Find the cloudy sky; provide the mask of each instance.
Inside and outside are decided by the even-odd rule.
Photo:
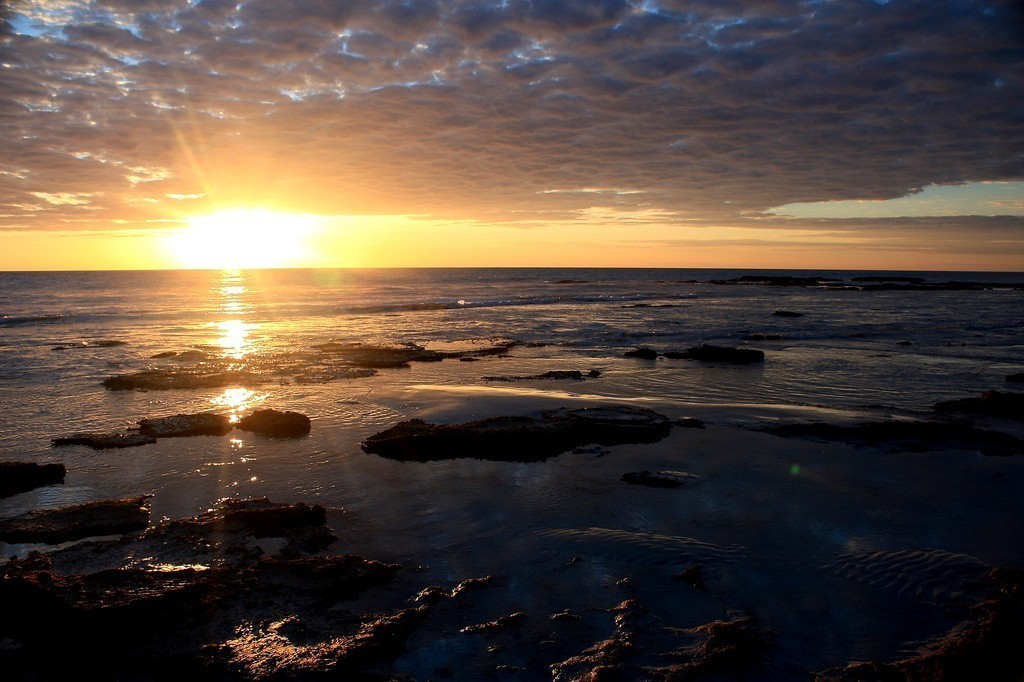
[[[196,225],[196,217],[224,211],[263,211],[317,218],[315,255],[297,265],[596,265],[1024,269],[1024,4],[1017,0],[568,0],[376,0],[8,0],[0,4],[0,236],[7,244],[0,268],[174,266],[160,259],[159,238]],[[295,232],[285,214],[270,231]]]

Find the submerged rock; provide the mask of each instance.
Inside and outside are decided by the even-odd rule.
[[[934,407],[937,412],[968,414],[1014,420],[1024,420],[1024,393],[1006,392],[990,390],[983,393],[978,397],[954,400],[937,403]]]
[[[313,346],[322,353],[342,356],[347,361],[356,366],[374,368],[385,368],[406,367],[411,362],[422,362],[439,361],[443,359],[444,355],[437,351],[428,350],[422,346],[413,343],[393,345],[374,345],[359,343],[346,343],[330,342]]]
[[[671,426],[667,417],[650,410],[629,406],[608,406],[602,407],[551,410],[543,412],[540,417],[520,416],[493,417],[459,424],[432,424],[416,419],[403,422],[367,438],[361,445],[365,451],[393,459],[423,461],[464,457],[510,461],[539,461],[589,443],[604,445],[656,442],[668,435]]]
[[[964,449],[978,451],[985,455],[1004,456],[1024,453],[1024,441],[1005,433],[978,429],[968,424],[957,422],[920,422],[886,421],[862,423],[850,426],[842,426],[822,423],[782,424],[769,427],[764,430],[777,436],[841,442],[858,447],[879,447],[891,452],[907,451],[918,452]]]
[[[260,409],[239,420],[235,427],[242,430],[254,432],[269,437],[279,438],[305,436],[310,432],[311,424],[309,417],[300,413],[292,411],[281,412],[273,409]]]
[[[0,462],[0,498],[9,496],[44,486],[63,483],[66,475],[65,465],[60,463],[42,464],[22,462]]]
[[[780,310],[775,310],[771,315],[781,317],[795,318],[804,316],[804,313],[794,311]]]
[[[681,472],[658,471],[656,474],[646,470],[635,472],[630,472],[622,475],[621,480],[632,485],[639,485],[657,488],[677,488],[685,485],[687,481],[696,478],[695,476]]]
[[[232,426],[228,417],[222,415],[206,412],[208,413],[182,414],[160,418],[143,419],[139,421],[140,430],[142,434],[156,438],[171,437],[180,437],[202,435],[225,435],[231,430]]]
[[[734,364],[749,364],[763,362],[765,357],[763,351],[745,348],[737,348],[703,344],[690,348],[684,352],[670,352],[663,354],[669,359],[689,359],[704,362],[722,362]]]
[[[57,446],[83,445],[97,449],[110,449],[132,447],[156,443],[156,437],[136,431],[128,432],[102,433],[78,433],[52,439],[52,445]]]
[[[106,348],[127,345],[127,342],[119,340],[98,340],[94,341],[84,341],[73,343],[64,343],[53,346],[51,350],[68,350],[92,348]]]
[[[200,371],[153,369],[131,374],[108,377],[102,382],[104,387],[110,390],[161,390],[207,388],[219,388],[231,386],[254,386],[269,381],[267,377],[245,371],[229,370],[204,372]]]
[[[37,543],[56,544],[96,536],[119,534],[145,529],[149,522],[148,495],[132,498],[97,501],[62,508],[34,510],[18,516],[0,520],[0,542],[17,543]]]
[[[495,381],[508,382],[532,380],[570,380],[581,381],[585,378],[595,378],[601,375],[600,370],[593,369],[586,373],[579,370],[552,370],[537,375],[515,376],[492,376],[482,377],[486,381]]]
[[[636,358],[650,360],[656,360],[658,356],[658,352],[656,350],[646,347],[641,347],[624,353],[624,357]]]

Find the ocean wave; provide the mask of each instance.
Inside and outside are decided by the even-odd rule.
[[[693,298],[694,294],[680,294],[674,295],[662,293],[654,294],[639,293],[631,294],[549,295],[494,299],[471,300],[461,299],[456,300],[402,302],[346,307],[336,311],[345,314],[364,314],[448,310],[545,305],[562,305],[593,304],[658,300],[677,300]]]
[[[0,327],[26,326],[42,324],[49,324],[58,323],[69,318],[69,315],[61,314],[42,314],[40,315],[6,315],[0,316]]]

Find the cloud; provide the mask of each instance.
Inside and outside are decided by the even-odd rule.
[[[54,227],[118,220],[164,220],[177,218],[184,202],[212,207],[263,202],[302,212],[431,215],[438,218],[508,221],[517,216],[562,216],[595,209],[676,216],[680,223],[763,225],[756,217],[769,208],[799,202],[893,199],[929,185],[1024,179],[1024,43],[1022,6],[1010,0],[989,2],[734,0],[569,1],[307,0],[88,2],[13,1],[0,13],[0,135],[5,141],[0,194],[0,225],[25,224],[28,214],[43,212]],[[89,196],[89,215],[74,203],[50,203],[40,196]],[[577,191],[588,188],[624,188],[637,193]]]

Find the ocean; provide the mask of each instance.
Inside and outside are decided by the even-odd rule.
[[[663,621],[685,627],[730,609],[753,611],[779,636],[765,678],[802,674],[855,659],[896,657],[949,624],[941,606],[893,603],[893,595],[841,577],[837,566],[857,552],[910,550],[968,557],[984,566],[1024,566],[1024,533],[1016,507],[1024,493],[1019,458],[989,458],[974,452],[890,454],[767,436],[755,428],[786,420],[926,419],[934,403],[1009,388],[1006,376],[1024,371],[1024,274],[598,269],[376,269],[322,270],[0,273],[0,451],[4,460],[66,463],[67,482],[0,499],[0,516],[100,499],[152,494],[153,521],[193,516],[227,495],[323,504],[333,511],[343,550],[401,563],[444,583],[487,573],[505,576],[509,598],[493,607],[540,612],[610,608],[628,585]],[[530,463],[459,460],[423,463],[395,462],[362,452],[362,439],[411,417],[446,422],[590,404],[641,404],[673,417],[699,416],[709,428],[685,433],[685,447],[617,446]],[[211,410],[237,416],[261,407],[301,411],[313,420],[309,437],[277,441],[236,431],[228,437],[175,438],[121,451],[51,446],[51,439],[74,432],[126,430],[144,418]],[[345,378],[330,362],[309,371],[321,345],[328,344],[412,344],[440,351],[501,346],[500,352],[378,369],[375,376]],[[426,680],[447,656],[460,658],[467,680],[487,668],[494,656],[459,639],[457,630],[412,640],[394,670]],[[164,390],[107,390],[103,379],[153,369],[188,371],[213,366],[265,376],[259,384]],[[748,366],[623,356],[629,350],[682,351],[703,344],[762,349],[766,361]],[[639,490],[617,480],[630,468],[687,470],[701,481],[678,491]],[[714,595],[663,594],[673,573],[695,562],[709,567]],[[526,680],[552,663],[528,648],[525,641],[505,647]],[[574,556],[591,562],[577,584],[550,575]],[[581,380],[530,379],[551,370],[581,370]],[[4,557],[41,547],[0,544]],[[987,286],[920,286],[927,283],[982,282]]]

